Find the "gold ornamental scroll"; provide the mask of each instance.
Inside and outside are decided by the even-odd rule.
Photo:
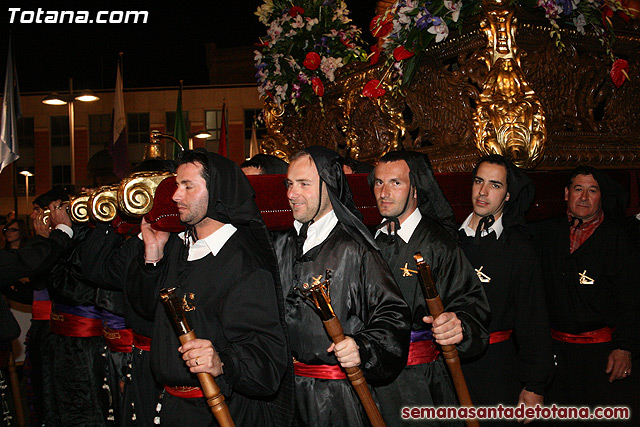
[[[103,186],[99,188],[90,196],[88,204],[89,210],[89,215],[90,219],[96,222],[109,222],[113,220],[117,213],[117,208],[118,204],[117,199],[117,192],[118,188],[115,184],[111,186]]]
[[[516,43],[517,21],[514,7],[509,5],[509,0],[483,0],[484,17],[481,23],[481,28],[488,40],[488,45],[482,57],[486,63],[489,71],[483,85],[474,116],[474,124],[476,139],[476,145],[482,154],[500,154],[510,159],[518,166],[531,169],[542,159],[547,137],[544,112],[540,100],[527,81],[521,68],[521,52]]]
[[[156,190],[159,184],[167,178],[175,175],[169,172],[136,172],[122,180],[117,191],[117,198],[119,210],[128,216],[135,218],[139,218],[143,216],[152,209]]]

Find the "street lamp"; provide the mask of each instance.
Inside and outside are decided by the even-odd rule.
[[[49,105],[68,105],[69,128],[70,138],[71,185],[75,185],[75,139],[74,132],[75,128],[74,105],[74,100],[82,102],[92,102],[101,99],[91,91],[84,91],[74,97],[73,86],[73,79],[69,77],[69,94],[61,96],[56,93],[52,93],[43,99],[42,103]]]
[[[25,177],[25,195],[26,207],[27,215],[29,212],[29,197],[28,199],[29,193],[29,177],[34,176],[31,172],[27,170],[24,170],[19,173]]]

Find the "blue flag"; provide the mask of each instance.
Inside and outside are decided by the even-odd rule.
[[[8,52],[4,93],[2,108],[0,131],[0,172],[7,166],[19,158],[17,132],[17,120],[21,115],[19,90],[17,77],[13,59],[10,39]]]

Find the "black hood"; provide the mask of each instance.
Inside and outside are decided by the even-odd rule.
[[[506,228],[515,225],[524,225],[524,215],[530,207],[535,195],[535,187],[533,182],[527,175],[527,174],[510,161],[505,159],[507,166],[507,190],[509,194],[509,199],[505,204],[503,212],[503,227]]]
[[[312,146],[302,150],[310,155],[316,166],[320,179],[326,186],[333,209],[340,223],[344,224],[356,231],[377,249],[377,246],[366,226],[362,222],[362,215],[356,208],[348,182],[343,172],[341,158],[339,154],[327,148],[318,146]]]
[[[449,203],[446,199],[436,179],[427,155],[421,153],[409,151],[397,151],[392,154],[402,159],[408,164],[410,171],[410,181],[412,186],[416,189],[418,206],[421,214],[428,217],[444,227],[455,240],[459,240],[455,218],[453,211]],[[369,186],[373,189],[374,179],[374,171],[368,177]]]

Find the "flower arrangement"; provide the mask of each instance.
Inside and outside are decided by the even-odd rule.
[[[397,88],[409,83],[418,65],[420,53],[433,43],[439,43],[446,39],[450,32],[457,30],[461,25],[464,19],[480,13],[480,0],[397,0],[384,14],[374,17],[370,27],[373,35],[384,39],[381,51],[376,47],[372,47],[371,64],[377,63],[382,53],[386,59],[387,70],[381,80],[388,78],[392,81],[391,87]],[[640,9],[638,0],[524,0],[519,2],[522,6],[542,9],[552,28],[551,36],[555,38],[557,47],[562,50],[564,46],[560,37],[560,25],[573,27],[584,35],[586,27],[597,33],[613,63],[611,74],[613,82],[619,87],[628,76],[628,63],[623,59],[616,58],[611,48],[613,40],[613,26],[610,18],[616,11],[625,20],[640,18]],[[379,80],[372,80],[364,87],[363,95],[371,97],[381,96],[385,93]]]
[[[338,69],[354,61],[366,61],[366,52],[361,46],[361,30],[350,24],[349,12],[344,1],[338,0],[265,0],[255,13],[259,19],[267,28],[267,34],[258,46],[262,49],[255,51],[255,63],[258,88],[261,97],[278,105],[290,103],[298,109],[302,105],[322,100],[326,85],[335,80],[335,74]]]

